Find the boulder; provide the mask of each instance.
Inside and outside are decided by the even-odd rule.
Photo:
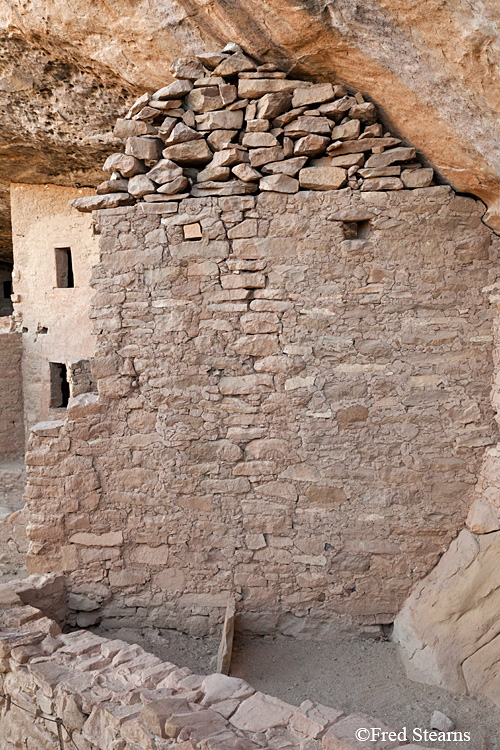
[[[209,162],[212,158],[212,153],[205,140],[195,140],[166,147],[163,151],[163,157],[174,161],[183,166],[194,166]]]
[[[277,174],[264,177],[259,181],[259,186],[262,191],[272,191],[282,193],[290,193],[290,194],[298,192],[299,188],[299,181],[285,174]]]
[[[330,139],[319,135],[309,135],[304,137],[303,137],[296,141],[293,152],[295,156],[299,156],[303,155],[308,156],[315,156],[324,151],[330,142]]]
[[[140,198],[147,194],[156,192],[155,184],[145,175],[137,175],[128,180],[128,192],[136,198]]]
[[[113,172],[118,171],[124,177],[131,177],[137,174],[144,173],[146,169],[143,163],[138,159],[133,156],[120,153],[116,153],[109,156],[106,160],[103,166],[103,171],[108,172]]]
[[[422,188],[427,187],[431,184],[434,174],[433,168],[424,168],[422,169],[404,170],[401,174],[401,178],[406,188]]]
[[[299,182],[301,188],[316,190],[325,190],[338,189],[344,186],[347,182],[347,174],[345,170],[338,167],[310,167],[299,170]]]
[[[152,97],[153,100],[175,100],[180,99],[190,92],[194,85],[188,80],[177,80],[155,92]]]
[[[500,660],[500,639],[498,635],[498,614],[500,603],[500,530],[477,536],[464,529],[446,551],[430,574],[418,583],[395,620],[393,638],[398,643],[408,676],[417,681],[462,693],[487,695],[496,705],[500,707],[500,679],[497,670],[490,668]]]

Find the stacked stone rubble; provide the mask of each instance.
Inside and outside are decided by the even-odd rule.
[[[196,61],[182,58],[173,61],[171,71],[177,80],[152,94],[144,93],[133,105],[125,117],[117,120],[113,135],[124,140],[126,153],[111,154],[102,168],[111,176],[97,187],[98,196],[73,200],[73,205],[83,211],[132,204],[136,201],[154,202],[192,197],[243,195],[264,191],[294,194],[300,190],[333,190],[346,187],[364,191],[428,187],[432,182],[434,172],[417,161],[415,148],[404,146],[378,123],[376,107],[358,92],[352,94],[344,86],[290,79],[273,64],[257,65],[237,44],[228,44],[221,53],[198,54]]]
[[[218,674],[199,675],[146,652],[138,645],[130,645],[120,640],[108,640],[87,631],[63,633],[65,606],[63,576],[35,576],[25,582],[0,586],[0,693],[3,697],[0,718],[0,735],[3,750],[17,750],[22,747],[50,750],[59,746],[56,718],[60,720],[64,747],[76,747],[80,750],[163,750],[176,747],[180,750],[284,750],[357,750],[361,746],[354,736],[359,727],[376,727],[391,731],[381,720],[361,714],[350,714],[306,700],[298,707],[257,691],[243,680]],[[379,750],[400,747],[396,732],[392,737],[376,743]],[[56,605],[59,613],[58,622],[51,616]]]

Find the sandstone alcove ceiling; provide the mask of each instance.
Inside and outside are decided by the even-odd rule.
[[[6,185],[10,181],[95,185],[100,177],[95,173],[103,154],[114,150],[100,134],[108,131],[112,118],[125,110],[125,100],[147,86],[160,86],[172,80],[168,68],[173,58],[220,47],[232,39],[262,62],[275,62],[295,76],[343,82],[369,95],[378,106],[388,128],[417,147],[456,189],[479,196],[490,208],[485,220],[494,228],[500,227],[500,217],[495,203],[500,199],[498,116],[500,101],[497,70],[500,51],[496,34],[498,11],[462,2],[403,3],[398,0],[371,2],[274,0],[240,2],[193,0],[89,4],[86,0],[78,0],[70,7],[62,0],[11,1],[1,4],[2,66],[0,73],[0,168],[3,245],[9,244]]]

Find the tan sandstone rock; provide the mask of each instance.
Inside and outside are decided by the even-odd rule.
[[[407,673],[412,679],[456,691],[487,695],[496,705],[500,705],[500,681],[495,671],[488,666],[496,663],[500,643],[497,613],[500,602],[500,531],[477,536],[464,529],[450,546],[435,568],[416,588],[395,620],[394,639],[400,646]]]

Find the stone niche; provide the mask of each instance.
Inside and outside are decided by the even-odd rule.
[[[220,623],[228,597],[235,596],[240,630],[326,638],[342,630],[377,632],[394,618],[414,584],[430,570],[464,523],[485,448],[498,440],[489,394],[493,376],[492,311],[482,291],[495,278],[499,240],[480,222],[485,207],[442,186],[400,192],[302,191],[296,194],[197,198],[104,210],[93,214],[100,237],[100,262],[94,267],[92,314],[98,349],[92,365],[100,395],[81,395],[70,401],[67,420],[39,425],[32,432],[27,460],[30,552],[26,561],[30,572],[66,572],[74,600],[86,604],[72,615],[81,627],[100,621],[107,626],[151,624],[203,635]]]

